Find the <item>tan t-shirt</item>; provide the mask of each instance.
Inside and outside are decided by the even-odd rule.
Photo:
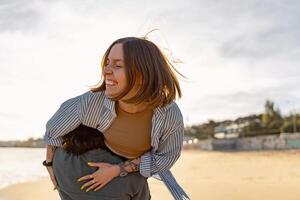
[[[151,146],[151,134],[152,120],[153,110],[147,110],[134,114],[128,113],[119,108],[118,103],[116,103],[116,108],[117,118],[113,122],[111,126],[105,131],[104,136],[105,140],[104,141],[108,148],[115,153],[122,156],[130,159],[135,158],[140,156],[144,153],[150,150]]]

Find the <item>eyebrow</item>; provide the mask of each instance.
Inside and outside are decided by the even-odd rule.
[[[124,61],[121,59],[113,59],[111,60],[116,62],[119,61]],[[110,61],[110,59],[108,58],[106,59]]]

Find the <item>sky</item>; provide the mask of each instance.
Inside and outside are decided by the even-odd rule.
[[[159,46],[170,59],[183,61],[175,66],[187,79],[180,78],[183,95],[177,102],[182,112],[186,126],[203,123],[211,119],[216,121],[235,118],[263,112],[266,99],[271,99],[285,116],[292,111],[300,112],[300,28],[299,24],[300,14],[300,1],[294,0],[208,0],[159,0],[117,0],[113,1],[95,0],[34,0],[30,1],[20,0],[0,0],[0,140],[11,140],[43,137],[45,130],[45,124],[58,108],[63,101],[83,93],[100,80],[100,60],[106,49],[113,41],[119,38],[129,36],[141,37],[153,29],[159,29],[149,34],[148,38]]]

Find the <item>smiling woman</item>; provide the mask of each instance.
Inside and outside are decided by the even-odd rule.
[[[134,103],[138,104],[144,101],[149,106],[154,108],[158,106],[164,106],[172,102],[176,97],[176,93],[181,98],[181,90],[176,76],[174,72],[175,71],[182,76],[160,50],[155,44],[150,41],[133,37],[128,37],[119,39],[112,43],[105,53],[103,57],[101,65],[102,69],[102,80],[95,86],[90,89],[94,92],[101,91],[105,91],[107,96],[111,90],[106,90],[106,88],[111,86],[111,84],[107,85],[105,80],[109,80],[108,83],[114,82],[116,87],[110,87],[115,89],[114,95],[108,97],[113,101],[117,101],[123,98],[124,102],[129,103]]]
[[[106,65],[103,70],[103,72],[105,79],[105,84],[106,88],[105,93],[108,97],[112,98],[121,94],[121,92],[125,90],[127,86],[126,70],[125,69],[123,61],[123,54],[122,45],[120,44],[115,44],[111,49],[106,61]]]
[[[80,124],[97,129],[103,133],[105,146],[117,156],[125,158],[122,163],[109,163],[110,160],[100,161],[103,155],[97,154],[98,161],[89,164],[91,168],[100,168],[87,174],[82,171],[82,176],[77,180],[86,182],[81,187],[89,191],[94,190],[101,190],[118,181],[120,176],[126,181],[134,174],[143,179],[154,175],[164,182],[176,200],[189,198],[178,184],[169,170],[179,158],[182,150],[184,127],[181,111],[175,102],[176,96],[182,97],[178,80],[172,68],[177,72],[155,44],[143,38],[128,37],[119,39],[112,43],[105,53],[102,62],[102,80],[87,92],[64,102],[59,109],[47,123],[46,128],[45,140],[47,144],[47,161],[52,162],[54,152],[50,146],[62,146],[62,137],[77,128]],[[70,176],[73,171],[79,170],[80,174],[80,166],[74,170],[66,170],[61,174],[53,174],[52,168],[48,167],[49,172],[55,186],[56,185],[55,176]],[[55,153],[56,162],[64,161],[68,162],[69,159],[65,159],[61,150]],[[148,190],[144,190],[142,199],[149,199]],[[117,192],[121,189],[116,186],[110,191]],[[65,186],[59,185],[61,191]],[[61,167],[68,166],[61,163]],[[79,162],[78,166],[84,165]]]

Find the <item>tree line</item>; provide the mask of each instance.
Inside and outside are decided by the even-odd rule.
[[[208,122],[198,125],[193,125],[185,128],[185,136],[195,137],[199,139],[204,139],[213,138],[216,131],[216,127],[223,126],[225,127],[234,124],[239,125],[243,124],[244,126],[238,130],[239,137],[251,137],[263,135],[270,135],[284,133],[289,133],[300,132],[300,117],[299,113],[294,112],[287,115],[288,116],[283,116],[279,108],[275,108],[274,102],[270,100],[266,100],[264,107],[264,112],[260,114],[251,115],[243,117],[240,117],[234,120],[227,120],[218,122],[213,120],[208,120]]]

